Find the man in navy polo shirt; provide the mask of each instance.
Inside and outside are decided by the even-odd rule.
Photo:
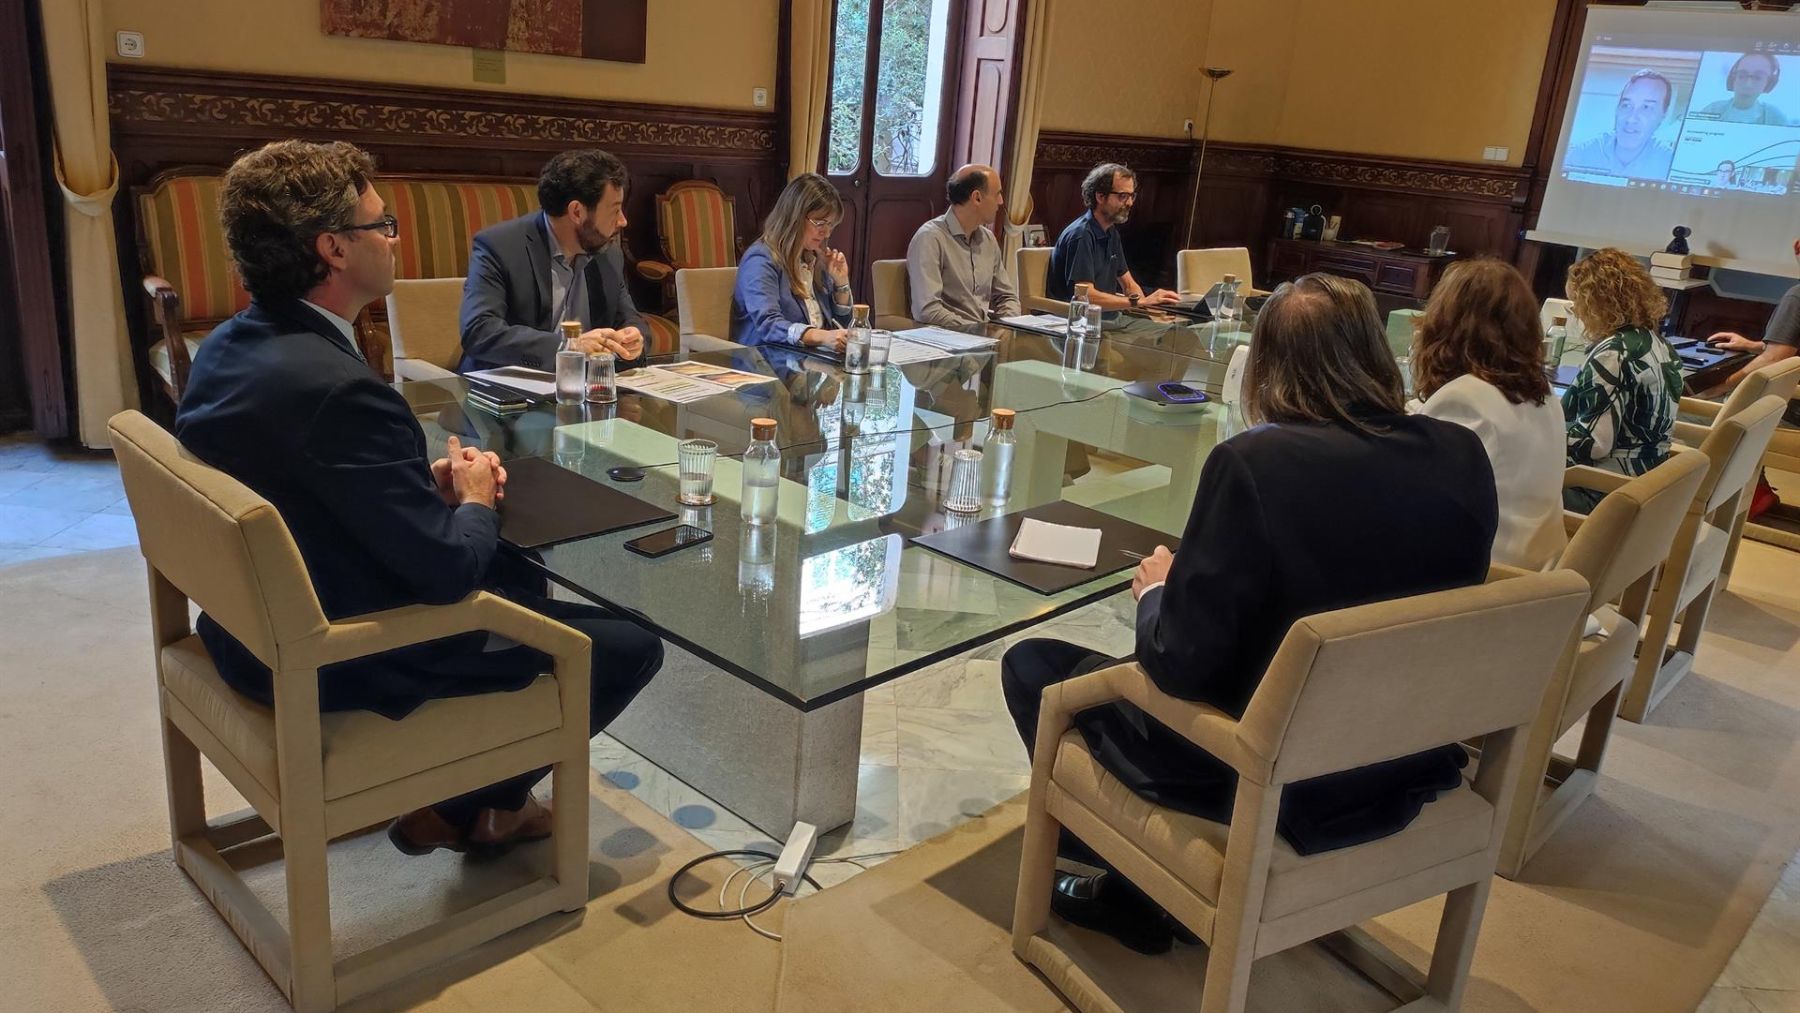
[[[1136,199],[1136,175],[1126,166],[1115,163],[1102,163],[1089,172],[1082,185],[1082,196],[1089,211],[1069,224],[1059,236],[1051,256],[1045,292],[1050,299],[1070,300],[1076,284],[1090,284],[1090,302],[1108,310],[1161,305],[1179,301],[1177,294],[1161,288],[1146,295],[1130,273],[1116,226],[1128,220]]]

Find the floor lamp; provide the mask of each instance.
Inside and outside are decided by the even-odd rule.
[[[1207,91],[1206,101],[1201,134],[1201,142],[1194,186],[1184,234],[1184,248],[1193,248],[1195,219],[1208,138],[1210,130],[1210,116],[1212,103],[1218,82],[1233,73],[1233,69],[1218,67],[1204,67],[1203,74],[1214,83]]]

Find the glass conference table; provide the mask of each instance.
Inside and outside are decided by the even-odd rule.
[[[541,564],[559,597],[591,601],[631,616],[666,640],[666,667],[609,733],[779,840],[801,819],[828,830],[854,817],[864,691],[1128,588],[1130,568],[1045,596],[913,543],[914,537],[1065,499],[1178,536],[1187,519],[1206,452],[1238,427],[1233,409],[1215,400],[1232,350],[1248,340],[1248,326],[1122,316],[1107,322],[1096,353],[1063,367],[1063,339],[1002,328],[990,349],[850,376],[832,362],[785,349],[756,349],[701,338],[680,357],[770,376],[771,380],[684,405],[624,393],[617,407],[544,405],[505,420],[466,407],[461,379],[401,383],[437,457],[450,433],[509,459],[538,457],[676,513],[679,520],[714,532],[712,541],[653,560],[633,554],[622,543],[667,525],[647,525],[542,549]],[[1018,442],[1006,507],[963,516],[942,509],[954,449],[979,444],[995,406],[1015,409]],[[740,523],[738,456],[747,444],[752,417],[776,418],[782,455],[777,524],[759,529]],[[695,436],[719,443],[713,506],[685,508],[676,502],[676,443]],[[1201,409],[1167,417],[1122,389],[1137,380],[1181,380],[1216,396]],[[642,482],[615,482],[607,472],[618,465],[645,469]]]

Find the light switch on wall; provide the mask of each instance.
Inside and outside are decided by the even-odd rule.
[[[768,103],[768,92],[766,88],[759,87],[753,89],[753,105],[758,108],[766,107]]]
[[[125,58],[143,58],[145,54],[144,36],[140,32],[130,31],[117,31],[116,36],[116,51],[119,56]]]
[[[1483,159],[1490,161],[1504,161],[1508,160],[1510,153],[1510,148],[1503,146],[1491,146],[1484,148]]]

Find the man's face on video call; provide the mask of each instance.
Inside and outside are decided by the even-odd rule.
[[[1646,78],[1632,82],[1621,95],[1615,114],[1615,132],[1622,146],[1634,149],[1647,142],[1663,118],[1666,96],[1663,84],[1655,79]]]

